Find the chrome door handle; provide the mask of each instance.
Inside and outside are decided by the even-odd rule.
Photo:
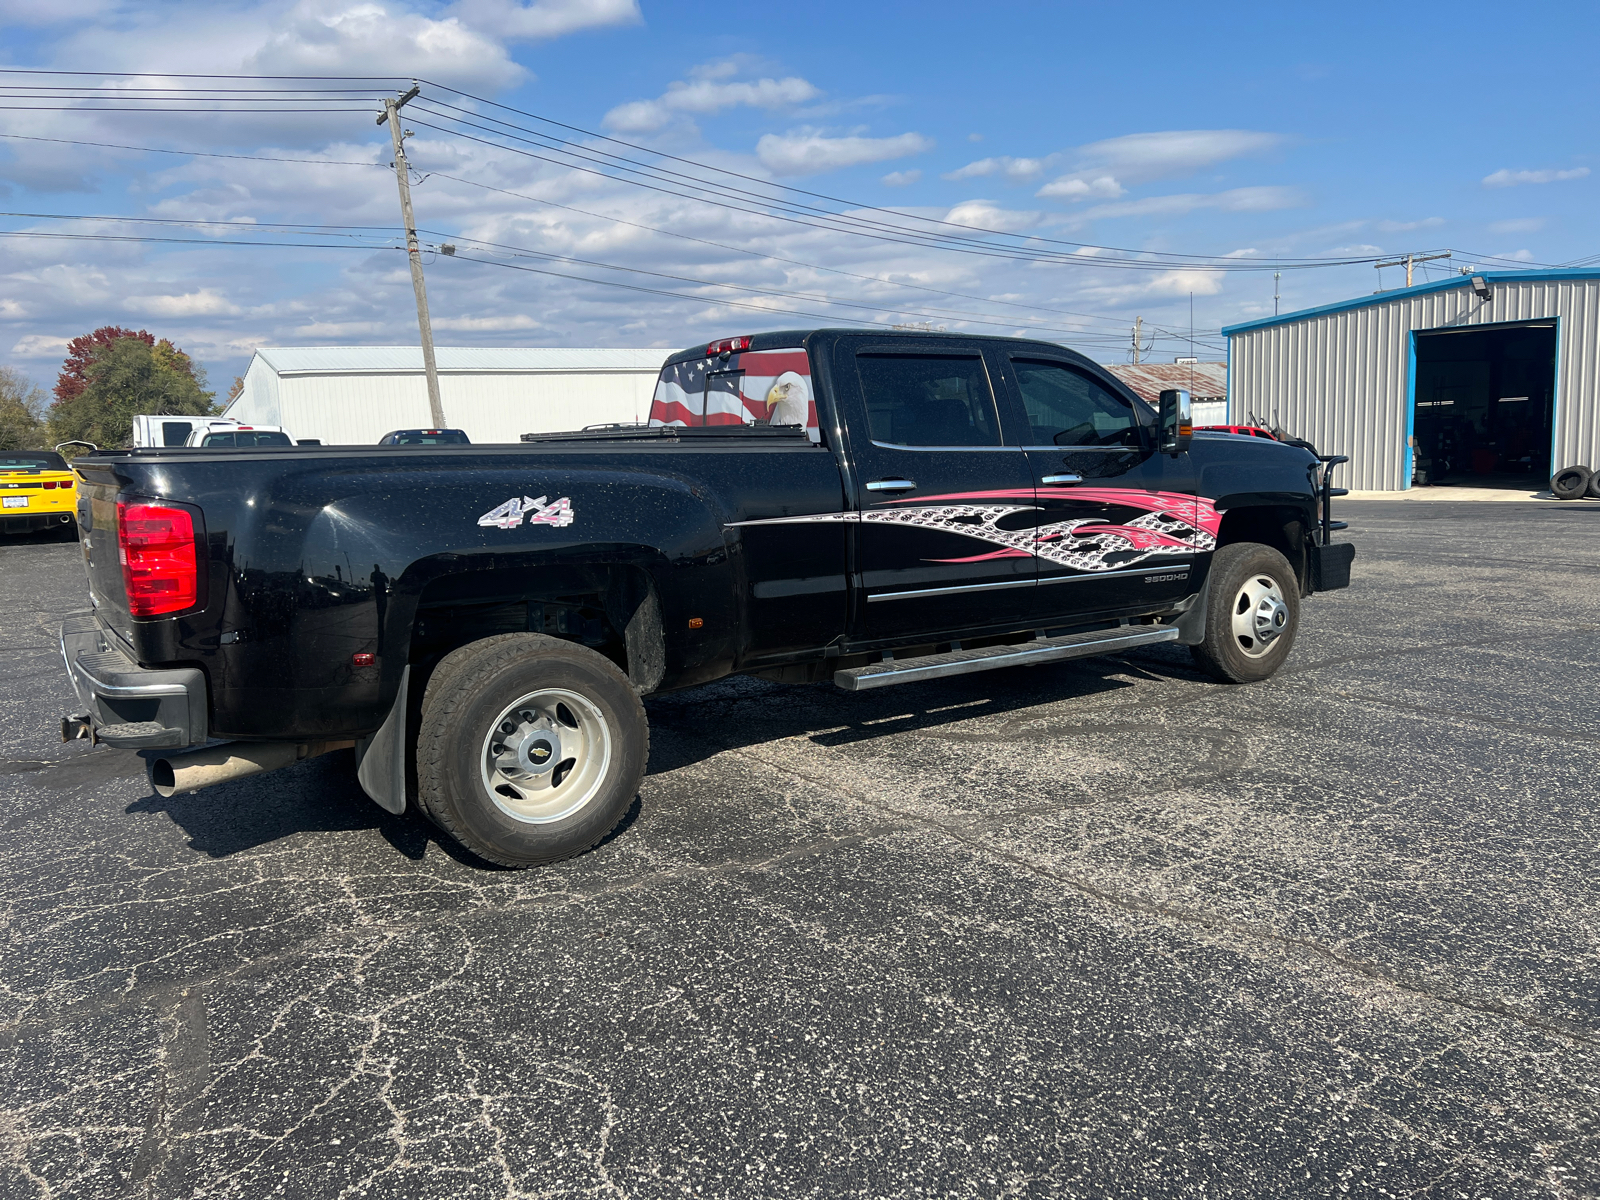
[[[1043,476],[1040,482],[1045,485],[1069,485],[1083,482],[1083,476],[1075,474],[1052,474]]]
[[[918,485],[913,481],[905,479],[889,479],[865,483],[867,491],[884,492],[898,492],[915,490]]]

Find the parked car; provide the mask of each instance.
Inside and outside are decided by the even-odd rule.
[[[0,451],[0,534],[26,533],[53,527],[67,528],[73,524],[76,508],[76,476],[60,453],[53,451]]]
[[[446,445],[463,445],[470,444],[470,440],[464,431],[457,429],[416,429],[390,431],[379,440],[379,446]]]
[[[1264,438],[1272,440],[1279,440],[1272,431],[1264,427],[1256,425],[1209,425],[1196,427],[1196,431],[1217,432],[1245,436]]]
[[[1271,440],[1191,433],[1187,393],[1162,392],[1159,413],[1090,360],[1052,343],[984,337],[824,330],[724,339],[670,356],[657,384],[649,428],[525,436],[520,447],[325,447],[259,456],[144,450],[99,452],[77,460],[86,493],[85,555],[94,607],[63,624],[61,652],[85,711],[63,719],[63,734],[164,752],[150,755],[153,786],[168,796],[354,745],[361,787],[390,812],[414,808],[483,859],[520,867],[581,853],[607,835],[631,806],[647,762],[649,731],[641,697],[745,673],[783,682],[832,682],[849,692],[1168,643],[1185,645],[1216,679],[1244,683],[1273,675],[1292,648],[1306,596],[1348,584],[1354,546],[1331,541],[1332,458]]]

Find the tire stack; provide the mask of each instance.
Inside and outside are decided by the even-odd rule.
[[[1580,465],[1575,465],[1560,469],[1550,478],[1550,490],[1555,499],[1570,500],[1585,498],[1600,498],[1600,473]]]

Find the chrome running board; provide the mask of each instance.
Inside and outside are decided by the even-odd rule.
[[[856,691],[1019,665],[1030,665],[1102,654],[1179,639],[1179,630],[1174,626],[1123,626],[1119,628],[1038,639],[1032,642],[961,650],[900,660],[891,659],[876,664],[840,670],[834,673],[834,683],[845,690]]]

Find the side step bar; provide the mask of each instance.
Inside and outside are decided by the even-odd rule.
[[[1028,665],[1096,655],[1179,639],[1179,630],[1174,626],[1131,626],[1039,639],[1029,643],[967,649],[840,670],[834,674],[834,683],[848,692],[1020,665]]]

